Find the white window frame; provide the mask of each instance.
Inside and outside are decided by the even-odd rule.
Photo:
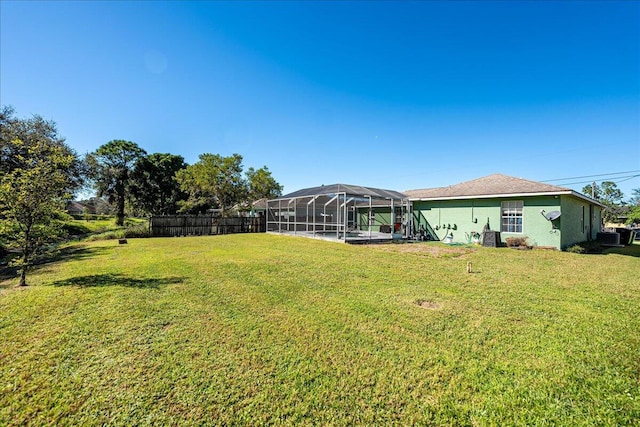
[[[501,202],[501,233],[523,234],[524,230],[523,209],[524,204],[522,200],[510,200]]]

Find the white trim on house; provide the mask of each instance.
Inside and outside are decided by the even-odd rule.
[[[518,197],[545,196],[566,195],[570,195],[601,207],[605,207],[601,203],[582,194],[572,190],[568,191],[554,192],[519,193],[512,193],[494,194],[478,195],[458,196],[436,197],[407,197],[411,202],[418,201],[427,201],[450,200],[488,199],[495,198]]]

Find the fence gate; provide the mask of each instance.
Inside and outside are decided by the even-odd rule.
[[[257,233],[266,231],[265,220],[264,216],[250,217],[224,217],[196,215],[171,215],[167,216],[154,216],[150,218],[150,228],[151,236],[156,237],[170,237],[179,236],[202,235],[235,234],[238,233]]]

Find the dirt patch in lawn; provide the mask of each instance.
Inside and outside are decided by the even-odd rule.
[[[378,245],[379,250],[386,252],[401,253],[410,253],[435,257],[456,257],[477,251],[475,250],[477,249],[466,246],[450,246],[442,244],[407,243],[405,244],[396,244]]]
[[[441,309],[441,305],[438,303],[430,300],[426,300],[420,299],[415,302],[415,304],[424,309],[433,310],[437,310]]]

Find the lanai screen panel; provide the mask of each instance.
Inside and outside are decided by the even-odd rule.
[[[391,239],[393,231],[397,231],[397,223],[403,220],[406,210],[407,198],[401,193],[388,190],[341,184],[316,187],[300,190],[267,202],[267,232],[301,235],[311,237],[344,240],[370,239],[374,238]],[[385,217],[388,224],[375,226],[377,211],[379,220]]]

